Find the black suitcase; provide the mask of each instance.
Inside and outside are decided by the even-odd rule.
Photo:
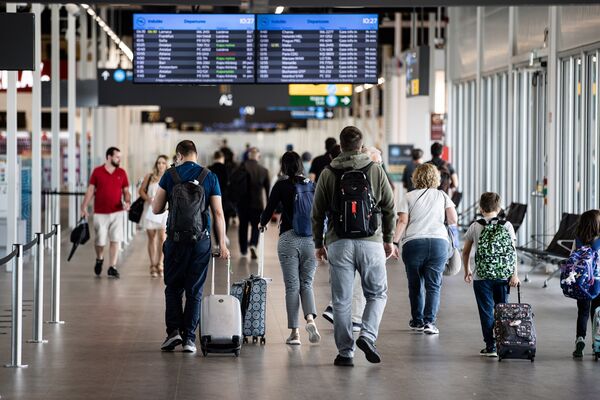
[[[497,348],[498,360],[509,359],[527,359],[534,363],[536,352],[536,334],[531,305],[521,303],[520,286],[517,286],[518,292],[518,303],[513,303],[497,304],[495,307],[495,320],[494,329]]]

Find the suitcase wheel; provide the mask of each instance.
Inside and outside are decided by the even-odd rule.
[[[263,335],[260,340],[260,343],[261,345],[265,345],[266,343],[266,339]]]
[[[600,353],[595,353],[594,357],[596,362],[597,362],[600,357]]]
[[[501,362],[502,361],[502,357],[498,356],[498,362]]]
[[[208,353],[207,350],[203,349],[202,348],[202,353],[204,357],[207,357]]]
[[[243,343],[246,344],[248,343],[248,337],[244,337],[243,339]]]
[[[530,356],[530,361],[533,363],[535,359],[536,358],[532,356],[531,358]]]
[[[258,338],[257,336],[253,336],[252,339],[252,343],[254,344],[258,343]]]
[[[240,350],[235,350],[234,354],[236,356],[234,357],[239,357],[240,353]]]

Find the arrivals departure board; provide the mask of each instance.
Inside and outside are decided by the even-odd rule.
[[[254,47],[255,37],[255,14],[133,14],[134,40],[134,83],[255,83],[255,51]]]
[[[377,51],[378,31],[378,16],[374,14],[277,14],[256,15],[257,39],[257,83],[376,83],[378,55]]]

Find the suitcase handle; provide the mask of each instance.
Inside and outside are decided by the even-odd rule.
[[[521,283],[517,284],[517,288],[518,302],[520,305],[521,301],[521,295],[520,284]],[[508,288],[507,295],[510,295],[510,290],[511,288],[507,281],[506,285],[507,283]]]
[[[259,235],[259,250],[258,271],[258,277],[262,277],[264,273],[264,258],[265,236],[265,232],[266,231],[262,230]]]
[[[212,261],[211,280],[211,295],[215,295],[215,259],[220,257],[220,252],[216,252],[211,254]],[[229,257],[227,260],[227,289],[226,294],[229,294],[230,281],[231,267],[231,262]]]

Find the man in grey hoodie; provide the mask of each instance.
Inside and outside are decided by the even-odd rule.
[[[372,162],[368,154],[361,153],[362,141],[362,134],[358,128],[349,125],[343,129],[340,135],[341,154],[332,161],[330,167],[322,172],[316,188],[312,211],[312,228],[317,260],[329,260],[334,320],[334,333],[336,345],[339,353],[334,362],[336,366],[353,366],[354,346],[351,309],[354,275],[359,272],[366,301],[366,305],[362,318],[362,328],[356,344],[365,354],[368,361],[374,363],[380,362],[381,358],[375,346],[380,323],[387,299],[387,279],[385,266],[386,260],[392,255],[393,249],[392,241],[395,225],[395,211],[392,191],[384,171],[380,165]],[[370,184],[375,205],[381,212],[381,220],[376,231],[373,235],[356,239],[340,238],[334,227],[332,215],[334,194],[339,176],[336,171],[362,169],[366,167],[365,173]],[[325,240],[323,236],[325,216],[329,216]],[[379,213],[374,216],[379,219]]]

